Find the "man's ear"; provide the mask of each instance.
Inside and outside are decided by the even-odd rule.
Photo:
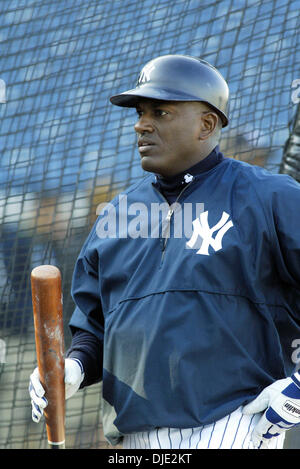
[[[219,118],[217,114],[211,111],[204,111],[199,118],[199,140],[206,140],[213,135],[218,126],[219,122]]]

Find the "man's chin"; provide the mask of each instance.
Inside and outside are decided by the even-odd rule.
[[[160,166],[154,157],[146,156],[142,156],[141,159],[141,165],[143,170],[149,172],[157,173],[160,174]]]
[[[172,166],[172,168],[165,166],[167,165],[160,164],[159,157],[147,156],[143,156],[141,159],[141,165],[143,170],[147,172],[150,172],[159,175],[163,177],[172,177],[174,169]]]

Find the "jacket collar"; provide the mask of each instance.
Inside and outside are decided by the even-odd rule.
[[[202,160],[191,167],[187,170],[169,178],[167,178],[157,174],[155,177],[155,182],[157,187],[162,191],[172,192],[177,190],[181,190],[183,187],[194,179],[194,177],[211,169],[222,161],[224,158],[223,154],[219,150],[219,146],[216,146],[210,154]]]

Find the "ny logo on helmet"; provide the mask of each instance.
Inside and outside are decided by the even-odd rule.
[[[208,210],[200,214],[199,218],[195,219],[192,223],[193,227],[193,233],[190,239],[186,244],[187,247],[193,249],[198,249],[196,253],[203,255],[209,255],[208,249],[210,245],[216,252],[222,249],[222,239],[225,234],[233,225],[232,221],[228,220],[230,216],[224,210],[221,218],[217,224],[210,228],[208,222]],[[199,240],[202,241],[200,248],[198,250],[199,244]],[[213,239],[213,235],[216,231],[217,233]]]
[[[150,63],[143,68],[141,72],[138,80],[138,84],[142,84],[147,82],[150,81],[151,77],[150,78],[151,72],[155,69],[155,65],[153,65]]]

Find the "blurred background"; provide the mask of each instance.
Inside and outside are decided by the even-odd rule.
[[[134,131],[135,111],[110,105],[109,97],[134,86],[141,68],[149,60],[159,55],[177,53],[192,55],[206,60],[219,69],[229,84],[231,96],[229,113],[230,125],[224,130],[221,147],[226,156],[243,160],[266,168],[273,172],[285,172],[300,180],[300,119],[299,115],[300,85],[299,0],[64,0],[0,0],[0,152],[0,448],[47,448],[44,422],[37,425],[31,422],[31,408],[27,389],[29,376],[36,364],[30,282],[30,273],[33,267],[42,264],[54,264],[60,268],[63,280],[65,336],[66,348],[70,345],[70,333],[67,325],[74,306],[69,290],[74,264],[80,248],[96,218],[96,209],[99,203],[106,201],[143,176],[135,143]],[[101,423],[101,385],[95,385],[78,393],[67,402],[66,427],[68,448],[109,448],[103,437]],[[300,434],[292,430],[287,439],[286,448],[300,448]]]

